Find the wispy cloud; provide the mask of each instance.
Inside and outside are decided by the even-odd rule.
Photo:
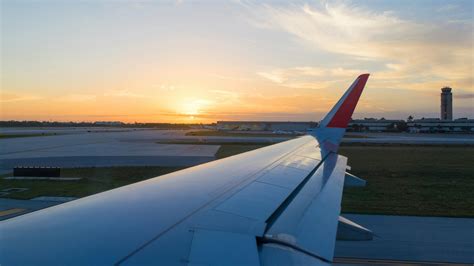
[[[246,77],[238,76],[232,76],[217,74],[210,74],[211,77],[217,78],[223,80],[229,80],[241,82],[245,82],[252,81],[252,79]]]
[[[42,97],[40,96],[28,94],[20,94],[5,92],[1,92],[0,97],[0,102],[4,103],[17,102],[30,101],[42,99]]]
[[[281,68],[258,72],[257,75],[286,87],[297,88],[322,89],[326,88],[342,80],[343,81],[347,82],[347,80],[355,77],[365,71],[360,69],[330,68],[312,67],[307,66],[303,67]]]
[[[448,4],[446,4],[441,6],[436,9],[437,12],[443,13],[448,12],[452,12],[460,8],[458,7],[460,6],[450,3]]]
[[[137,93],[135,93],[125,89],[121,89],[123,90],[110,90],[105,92],[104,95],[104,96],[109,97],[107,96],[118,97],[123,97],[138,98],[142,98],[146,97],[145,95]]]
[[[313,49],[346,56],[344,61],[356,64],[369,66],[366,70],[360,72],[370,71],[377,79],[373,85],[391,88],[409,88],[416,87],[421,88],[427,85],[449,84],[474,90],[472,79],[474,55],[472,51],[473,42],[472,35],[472,24],[454,24],[447,22],[434,24],[399,18],[393,11],[376,12],[364,7],[349,4],[334,2],[323,2],[322,4],[277,6],[269,5],[249,5],[249,9],[252,15],[250,21],[255,26],[264,29],[282,31],[294,37],[306,47]],[[318,82],[329,75],[336,76],[329,70],[311,67],[294,67],[285,69],[277,68],[256,73],[260,76],[279,84],[295,84],[294,80],[299,79],[306,83]],[[340,69],[341,75],[354,74],[350,69]],[[365,60],[373,61],[372,65],[363,63]]]
[[[258,27],[278,30],[282,30],[294,36],[311,45],[327,51],[361,57],[376,58],[387,58],[387,50],[391,50],[395,54],[397,49],[391,46],[404,41],[398,38],[400,34],[412,38],[424,30],[424,26],[399,19],[390,12],[376,13],[364,8],[342,4],[331,4],[327,2],[319,6],[303,5],[292,5],[284,7],[276,7],[268,5],[252,7],[255,12],[254,25]]]
[[[58,101],[77,102],[86,102],[95,101],[97,97],[96,95],[92,94],[70,94],[62,96],[61,96],[55,99]]]
[[[287,76],[285,72],[280,70],[272,70],[269,72],[259,72],[257,73],[258,75],[271,81],[277,83],[282,83],[287,80]]]

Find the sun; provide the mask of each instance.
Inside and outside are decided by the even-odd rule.
[[[200,106],[196,105],[198,104],[190,103],[186,103],[188,104],[184,104],[182,112],[183,114],[191,116],[198,115],[200,112]]]
[[[189,100],[183,103],[181,109],[181,113],[189,116],[192,117],[202,114],[204,108],[208,107],[211,103],[209,100],[201,99],[192,99],[194,100]]]

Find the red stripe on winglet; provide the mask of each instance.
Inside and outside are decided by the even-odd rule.
[[[326,127],[337,128],[346,128],[353,113],[361,94],[368,79],[369,74],[363,74],[358,77],[357,83],[348,96],[339,108]]]

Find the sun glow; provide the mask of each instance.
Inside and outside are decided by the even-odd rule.
[[[197,115],[202,114],[203,110],[204,109],[210,105],[212,103],[208,100],[202,99],[194,99],[196,100],[191,100],[187,101],[184,103],[182,105],[181,113],[187,115],[188,115],[193,118]]]

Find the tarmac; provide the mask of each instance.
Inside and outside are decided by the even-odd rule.
[[[163,139],[172,139],[177,136],[184,137],[185,131],[147,130],[131,130],[114,131],[110,130],[90,132],[85,130],[79,130],[63,134],[34,137],[8,138],[0,139],[0,173],[10,172],[14,166],[83,167],[130,166],[191,166],[214,160],[214,156],[220,145],[162,144],[155,143]],[[25,134],[31,130],[27,129],[20,133],[18,129],[14,132]],[[41,133],[47,133],[44,129]]]
[[[370,241],[337,241],[335,253],[336,261],[343,259],[358,259],[359,263],[361,258],[365,260],[381,260],[424,263],[451,263],[474,264],[474,218],[425,217],[405,216],[373,215],[349,214],[343,214],[343,216],[373,231],[376,236]]]

